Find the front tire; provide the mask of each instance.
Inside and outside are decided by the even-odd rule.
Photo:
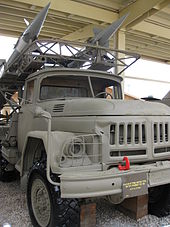
[[[74,199],[65,199],[61,198],[60,193],[59,187],[51,185],[47,180],[45,173],[44,166],[42,163],[36,163],[31,169],[29,174],[27,192],[27,202],[30,216],[33,226],[40,227],[56,227],[54,226],[61,227],[78,227],[80,224],[80,208],[78,202],[78,200]]]

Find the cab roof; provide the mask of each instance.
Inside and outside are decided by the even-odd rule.
[[[52,75],[55,73],[58,74],[69,75],[86,76],[90,76],[94,75],[100,77],[106,77],[106,78],[120,82],[124,79],[120,76],[118,76],[108,72],[93,70],[82,69],[66,68],[47,68],[36,72],[28,76],[26,80],[30,80],[30,79],[43,77],[45,75],[46,77],[48,73],[50,77]]]

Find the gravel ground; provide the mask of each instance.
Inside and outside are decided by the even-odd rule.
[[[4,183],[0,182],[0,227],[2,227],[4,223],[9,223],[13,227],[32,227],[30,220],[27,207],[26,200],[26,196],[24,192],[20,189],[19,180],[11,183]],[[97,203],[97,227],[136,227],[161,227],[166,226],[170,224],[170,215],[164,218],[158,218],[152,215],[148,215],[137,221],[134,220],[126,216],[115,209],[113,205],[112,205],[104,199],[100,199]]]
[[[14,181],[16,182],[8,183],[4,183],[0,182],[0,227],[2,227],[4,223],[8,223],[12,226],[11,227],[32,227],[28,212],[26,200],[26,196],[24,192],[20,189],[19,181]]]

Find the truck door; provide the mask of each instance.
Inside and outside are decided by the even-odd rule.
[[[21,108],[19,113],[18,124],[18,148],[19,152],[21,152],[23,148],[27,134],[28,132],[32,130],[33,126],[34,107],[35,106],[34,101],[35,103],[35,80],[31,80],[26,83],[26,87],[24,93],[24,101]]]

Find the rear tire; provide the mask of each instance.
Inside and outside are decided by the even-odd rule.
[[[43,163],[36,163],[31,169],[29,173],[27,192],[27,202],[30,216],[33,226],[40,227],[67,227],[78,227],[80,224],[80,208],[78,202],[78,200],[74,199],[63,199],[60,195],[60,191],[59,187],[51,185],[47,180]]]
[[[149,200],[148,209],[148,213],[154,215],[158,217],[162,217],[166,216],[170,214],[170,185],[168,184],[166,185],[159,186],[152,188],[150,188],[149,191]]]

